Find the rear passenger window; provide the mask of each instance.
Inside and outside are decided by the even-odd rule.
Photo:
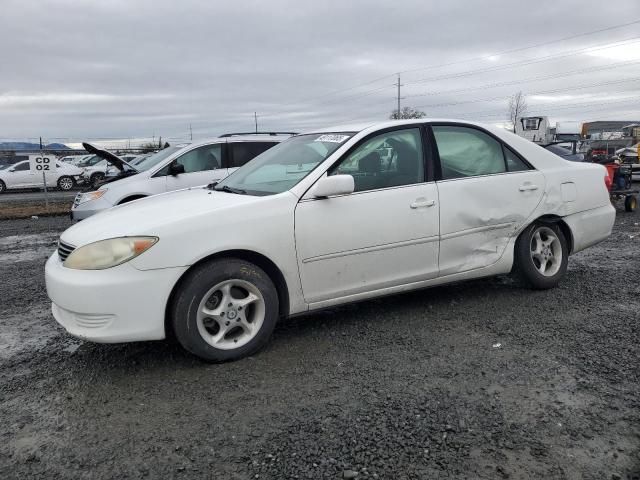
[[[501,143],[485,133],[473,128],[453,126],[433,126],[433,130],[439,154],[443,179],[451,179],[502,173],[506,171],[505,162]]]
[[[273,142],[245,142],[243,143],[229,143],[230,155],[229,164],[229,168],[240,167],[257,156],[277,144]]]
[[[529,166],[522,161],[514,152],[507,147],[503,145],[507,169],[509,172],[513,172],[529,170]]]
[[[222,144],[217,144],[203,146],[190,151],[177,158],[175,162],[184,166],[185,170],[185,173],[191,173],[216,169],[221,168]]]

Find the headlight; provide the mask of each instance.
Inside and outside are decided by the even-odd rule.
[[[79,200],[76,204],[81,204],[90,201],[96,200],[102,197],[107,191],[107,189],[104,189],[95,191],[92,192],[82,193]]]
[[[99,241],[84,246],[74,250],[64,262],[63,265],[68,268],[84,270],[97,270],[110,268],[121,264],[131,260],[144,252],[160,240],[156,237],[123,237]]]

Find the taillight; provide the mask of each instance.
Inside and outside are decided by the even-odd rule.
[[[610,191],[612,187],[613,181],[613,180],[609,174],[609,171],[607,170],[604,177],[604,182],[607,189],[608,190]]]

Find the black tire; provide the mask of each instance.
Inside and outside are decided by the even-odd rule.
[[[625,201],[624,203],[626,212],[634,212],[637,208],[637,204],[638,202],[636,196],[632,195],[629,195],[625,197]]]
[[[131,202],[132,201],[144,198],[146,198],[146,196],[144,195],[140,195],[138,196],[134,196],[128,197],[119,202],[118,205],[120,205]]]
[[[1,180],[0,181],[0,194],[5,192],[6,191],[6,187],[5,183]]]
[[[68,191],[72,189],[75,185],[75,181],[74,181],[73,177],[67,176],[63,176],[58,179],[57,184],[58,188],[63,191]]]
[[[206,361],[213,362],[222,362],[236,360],[253,354],[266,345],[277,322],[279,315],[279,304],[277,291],[271,279],[262,269],[251,263],[240,259],[229,258],[209,261],[197,266],[184,277],[176,288],[173,300],[169,310],[171,325],[176,338],[181,345],[188,351]],[[222,301],[218,299],[220,292],[211,290],[222,283],[227,282],[243,282],[255,288],[262,297],[260,305],[262,322],[253,337],[244,344],[238,347],[217,348],[204,339],[200,329],[209,327],[202,324],[209,319],[199,320],[202,303],[206,306],[213,302],[208,308],[213,311],[224,306]],[[228,308],[226,318],[224,312],[219,318],[232,319],[240,318],[240,312],[235,311],[238,316],[231,317],[234,308]],[[228,343],[235,340],[228,340],[225,333],[220,339]],[[222,328],[216,321],[211,320],[215,327]],[[233,334],[233,324],[227,333]],[[212,335],[219,333],[206,331]],[[244,314],[249,310],[248,305]]]
[[[560,227],[556,223],[535,222],[521,233],[516,242],[514,256],[514,272],[525,285],[534,289],[549,289],[557,286],[567,269],[569,249],[567,241]],[[539,258],[534,259],[532,251],[537,244],[537,240],[533,240],[538,232],[546,242],[551,236],[550,231],[558,239],[549,248],[556,263],[545,260],[544,268],[550,266],[548,275],[541,272],[541,263]],[[543,251],[538,257],[543,257],[547,251]],[[561,252],[556,251],[561,247]]]
[[[92,188],[97,188],[101,185],[100,184],[104,178],[104,174],[99,172],[91,175],[90,180],[90,184]]]

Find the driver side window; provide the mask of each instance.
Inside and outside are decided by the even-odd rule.
[[[376,136],[365,141],[343,160],[329,171],[329,175],[346,174],[353,176],[355,185],[355,192],[387,188],[396,186],[409,185],[424,182],[425,176],[421,135],[418,127],[409,129],[391,131]]]

